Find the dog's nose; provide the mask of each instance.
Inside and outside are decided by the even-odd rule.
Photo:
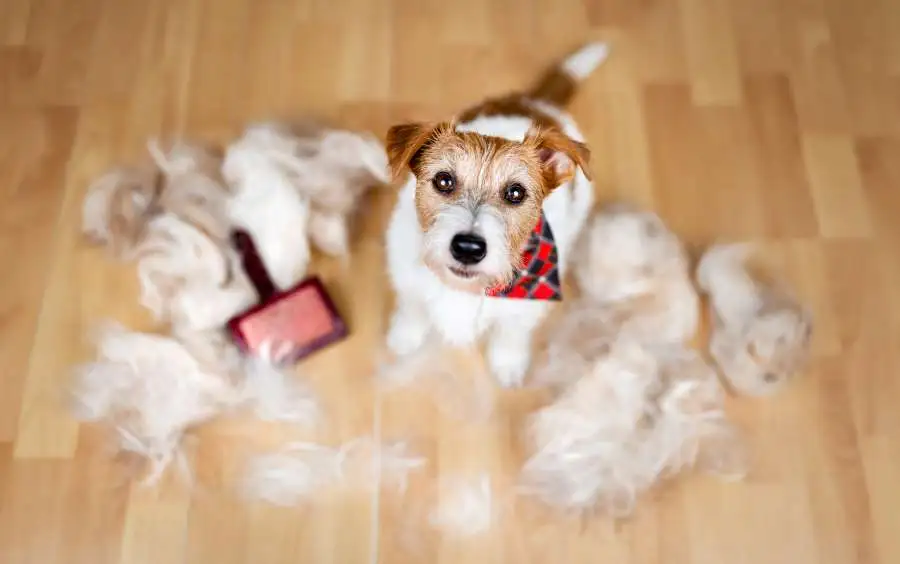
[[[470,265],[477,264],[485,258],[487,251],[487,244],[484,238],[475,234],[467,233],[461,233],[454,236],[450,245],[451,254],[456,260],[465,265]]]

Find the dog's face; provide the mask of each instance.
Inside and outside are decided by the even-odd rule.
[[[424,260],[427,266],[448,285],[464,291],[478,292],[509,280],[519,266],[522,249],[540,217],[544,197],[574,176],[576,165],[586,172],[589,153],[587,147],[555,129],[532,129],[521,142],[457,131],[450,122],[434,125],[415,123],[392,127],[388,133],[387,146],[391,169],[396,177],[408,166],[417,179],[416,206],[418,220],[424,234]]]

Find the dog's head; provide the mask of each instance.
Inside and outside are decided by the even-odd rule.
[[[416,207],[419,223],[425,235],[424,261],[431,270],[446,283],[458,289],[475,292],[508,281],[519,265],[521,250],[540,217],[543,200],[555,189],[572,178],[579,166],[587,176],[589,152],[584,144],[572,139],[557,129],[533,127],[520,142],[468,132],[457,131],[452,123],[429,124],[413,123],[391,127],[387,136],[387,149],[392,172],[397,177],[408,167],[417,178]]]

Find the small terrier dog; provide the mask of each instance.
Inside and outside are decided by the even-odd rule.
[[[559,289],[565,263],[595,200],[588,166],[590,153],[578,128],[565,109],[579,85],[608,57],[608,46],[603,43],[589,43],[569,56],[529,91],[489,99],[444,122],[395,124],[386,135],[390,170],[397,178],[408,168],[411,173],[399,195],[386,236],[389,275],[397,298],[387,337],[389,349],[400,357],[418,349],[433,330],[449,345],[471,346],[488,332],[487,362],[495,378],[505,387],[520,385],[530,367],[532,334],[560,294]]]

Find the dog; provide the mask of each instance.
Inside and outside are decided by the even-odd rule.
[[[580,84],[608,57],[608,45],[589,42],[546,73],[533,89],[486,100],[441,123],[403,123],[389,128],[386,145],[390,169],[396,179],[408,170],[385,235],[389,277],[397,299],[387,334],[387,346],[394,355],[403,356],[416,351],[433,332],[451,346],[473,346],[487,333],[487,365],[502,387],[521,386],[530,365],[532,334],[560,295],[560,283],[570,251],[595,201],[589,168],[590,150],[566,108]]]

